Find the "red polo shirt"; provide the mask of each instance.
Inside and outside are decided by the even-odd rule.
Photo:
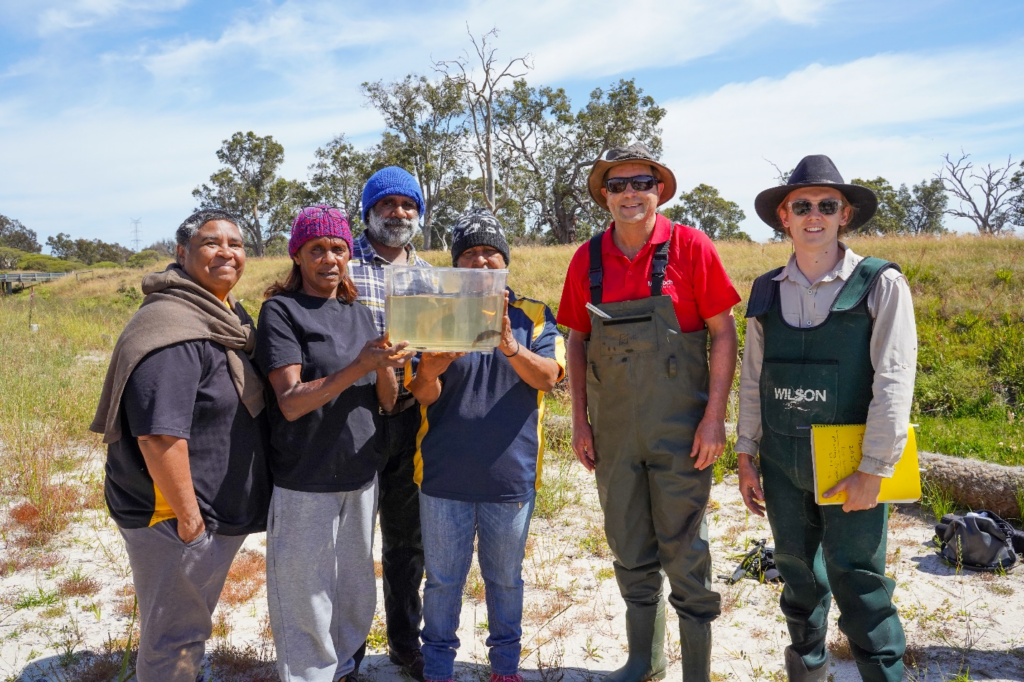
[[[685,333],[704,329],[704,320],[727,310],[741,300],[722,264],[713,243],[704,232],[677,224],[673,233],[662,293],[671,297],[681,331]],[[603,301],[609,303],[640,299],[650,297],[650,282],[654,245],[668,240],[672,223],[659,213],[652,236],[631,262],[614,243],[612,236],[614,224],[603,234],[601,245],[603,269]],[[583,243],[571,260],[564,285],[557,316],[557,323],[586,334],[591,332],[591,320],[585,306],[590,301],[589,278],[590,259],[588,243]]]

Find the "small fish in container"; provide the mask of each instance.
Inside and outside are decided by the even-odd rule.
[[[409,341],[409,349],[433,352],[453,352],[490,351],[499,345],[504,314],[504,299],[508,270],[401,266],[385,266],[385,294],[386,328],[392,342]]]

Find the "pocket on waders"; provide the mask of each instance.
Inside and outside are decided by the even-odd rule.
[[[602,320],[599,328],[595,328],[592,332],[590,344],[596,344],[598,354],[603,357],[627,354],[635,354],[656,352],[659,348],[658,329],[652,312],[619,317],[609,320]]]
[[[834,423],[838,402],[838,365],[835,361],[807,363],[767,361],[763,363],[760,383],[761,407],[767,426],[777,434],[794,437],[810,438],[809,425]]]

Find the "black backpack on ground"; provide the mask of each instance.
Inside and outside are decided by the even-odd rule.
[[[970,512],[963,515],[949,514],[943,516],[939,524],[935,526],[935,532],[940,544],[939,555],[955,567],[980,571],[1009,571],[1017,565],[1017,552],[1024,552],[1024,533],[1016,530],[1006,521],[994,513],[986,510]]]

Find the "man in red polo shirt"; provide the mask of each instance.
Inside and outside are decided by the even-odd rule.
[[[711,621],[720,614],[720,596],[711,589],[711,566],[704,513],[709,497],[713,463],[725,449],[725,410],[736,364],[737,338],[732,306],[740,301],[708,236],[692,228],[675,224],[657,213],[657,207],[672,198],[677,187],[672,171],[658,162],[644,145],[639,143],[606,151],[595,163],[588,181],[591,198],[613,215],[610,227],[579,248],[570,263],[556,320],[569,328],[568,367],[573,418],[573,449],[583,466],[595,473],[616,575],[625,603],[629,658],[624,666],[608,675],[603,682],[638,682],[665,677],[665,610],[662,592],[664,575],[670,582],[669,600],[679,617],[684,682],[707,682],[710,678]]]

